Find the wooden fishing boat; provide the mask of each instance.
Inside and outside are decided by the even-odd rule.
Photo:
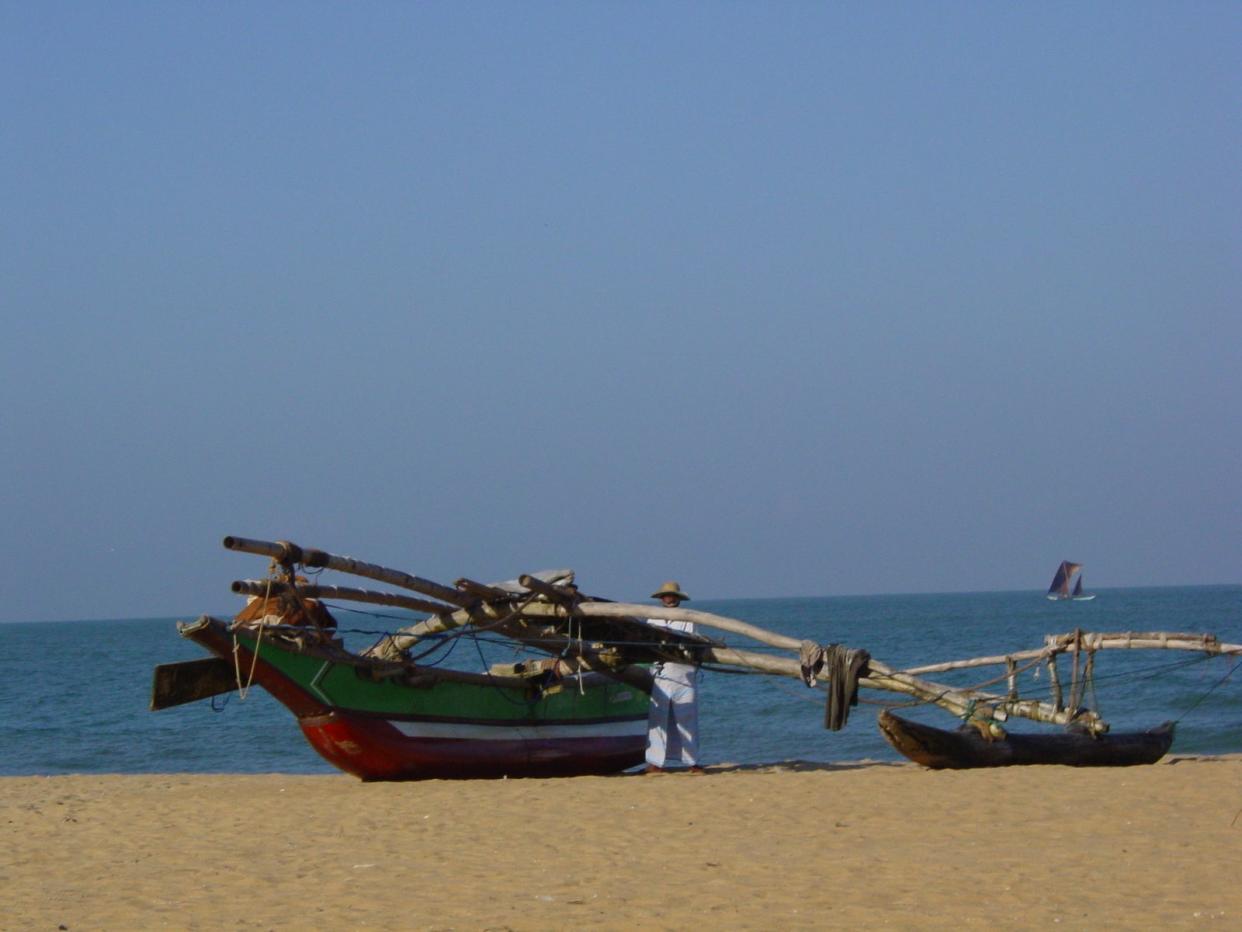
[[[243,686],[259,685],[294,713],[306,740],[330,763],[365,780],[600,774],[618,772],[642,763],[645,749],[648,694],[642,688],[594,673],[570,674],[552,661],[535,661],[481,674],[431,668],[425,670],[358,656],[295,625],[259,629],[206,617],[181,628],[181,634],[220,657],[215,676],[232,690],[238,673]],[[161,708],[171,699],[198,698],[166,684],[170,674],[165,667],[156,690]]]
[[[1068,730],[1059,734],[1011,733],[993,734],[986,729],[964,725],[951,732],[906,719],[885,710],[878,715],[877,724],[882,734],[897,751],[914,762],[933,769],[962,769],[1026,765],[1125,766],[1156,763],[1170,750],[1174,736],[1174,725],[1170,721],[1143,732],[1094,735],[1089,732]]]
[[[896,670],[862,650],[792,638],[737,619],[696,610],[608,601],[579,591],[570,570],[526,574],[502,583],[483,584],[464,578],[449,586],[389,568],[294,544],[227,537],[226,549],[271,558],[267,578],[235,581],[231,589],[249,601],[231,622],[205,616],[178,628],[214,657],[156,667],[151,708],[159,709],[260,686],[291,710],[309,743],[330,763],[365,780],[599,774],[620,772],[643,763],[652,664],[670,662],[795,678],[827,692],[825,725],[834,730],[844,726],[861,688],[882,690],[944,709],[975,731],[944,732],[884,714],[880,726],[896,750],[926,766],[961,767],[1055,762],[1089,766],[1152,762],[1169,750],[1172,726],[1137,735],[1109,735],[1108,723],[1081,702],[1099,650],[1180,649],[1212,656],[1242,654],[1242,645],[1222,644],[1211,634],[1154,632],[1099,634],[1080,631],[1047,637],[1039,649]],[[327,599],[399,607],[425,616],[361,650],[346,649]],[[481,669],[449,669],[442,661],[443,645],[485,636],[538,655]],[[1003,692],[928,680],[925,674],[1004,664],[1009,687]],[[1035,666],[1047,668],[1050,697],[1040,700],[1018,694],[1017,674]],[[1072,731],[1047,737],[1006,734],[1003,723],[1014,716]],[[373,579],[401,591],[378,591],[319,583],[325,570]],[[712,637],[645,623],[652,613],[714,631]],[[1067,696],[1058,670],[1058,658],[1073,661]],[[725,636],[758,641],[763,652],[726,643]]]
[[[511,583],[484,585],[463,580],[453,590],[391,570],[289,545],[259,543],[261,553],[288,547],[301,566],[315,560],[390,581],[417,582],[421,590],[451,601],[442,604],[395,594],[309,585],[290,571],[278,579],[234,582],[233,589],[251,600],[230,622],[206,616],[179,627],[180,633],[215,655],[214,659],[160,665],[155,671],[151,706],[153,711],[259,685],[293,713],[307,741],[330,763],[365,780],[582,775],[616,773],[641,764],[645,755],[651,675],[644,663],[632,661],[615,670],[599,659],[534,658],[494,665],[480,673],[415,662],[382,644],[362,653],[346,650],[322,596],[338,596],[431,612],[432,619],[466,608],[490,614],[487,625],[520,643],[534,639],[536,649],[549,651],[550,642],[505,610],[541,589],[558,592],[572,586],[572,572],[550,571],[525,577],[526,585]],[[596,623],[591,634],[613,642],[638,641],[630,650],[636,661],[684,660],[700,639],[673,630],[653,636],[648,625],[636,619],[622,618]],[[230,537],[225,544],[244,551],[253,543]],[[563,647],[567,638],[554,632],[551,643]]]

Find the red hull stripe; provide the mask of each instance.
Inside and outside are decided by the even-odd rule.
[[[567,738],[598,738],[632,736],[645,736],[647,732],[646,719],[639,721],[634,720],[577,724],[522,724],[496,725],[418,721],[390,721],[391,725],[401,733],[412,738],[437,738],[483,740],[551,740]]]
[[[337,713],[299,720],[308,742],[330,763],[365,780],[589,775],[615,773],[643,763],[646,745],[646,733],[612,736],[482,740],[408,736],[386,721]]]

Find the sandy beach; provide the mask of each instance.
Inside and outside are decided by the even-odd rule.
[[[0,924],[7,929],[284,929],[809,928],[1235,927],[1242,918],[1242,756],[1168,759],[1157,765],[1122,769],[1018,768],[938,773],[909,764],[873,763],[710,768],[706,775],[365,784],[345,776],[235,775],[144,775],[24,777],[0,779],[5,844],[0,849]]]

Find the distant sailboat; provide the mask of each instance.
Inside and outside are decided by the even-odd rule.
[[[1057,570],[1046,597],[1050,600],[1057,601],[1064,600],[1087,601],[1094,599],[1095,594],[1083,594],[1083,578],[1081,574],[1082,565],[1068,561],[1062,561]],[[1077,576],[1071,593],[1070,580]]]
[[[1088,601],[1095,598],[1095,594],[1083,594],[1083,575],[1080,573],[1077,579],[1072,595],[1072,600]]]

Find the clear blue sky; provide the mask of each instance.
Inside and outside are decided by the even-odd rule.
[[[1044,588],[1061,558],[1085,562],[1088,587],[1239,582],[1242,392],[1242,4],[42,3],[0,5],[0,391],[0,620],[189,615],[234,607],[228,581],[262,573],[263,561],[222,551],[223,534],[295,540],[439,579],[505,577],[547,566],[575,566],[584,589],[616,598],[639,598],[674,577],[696,598]]]

